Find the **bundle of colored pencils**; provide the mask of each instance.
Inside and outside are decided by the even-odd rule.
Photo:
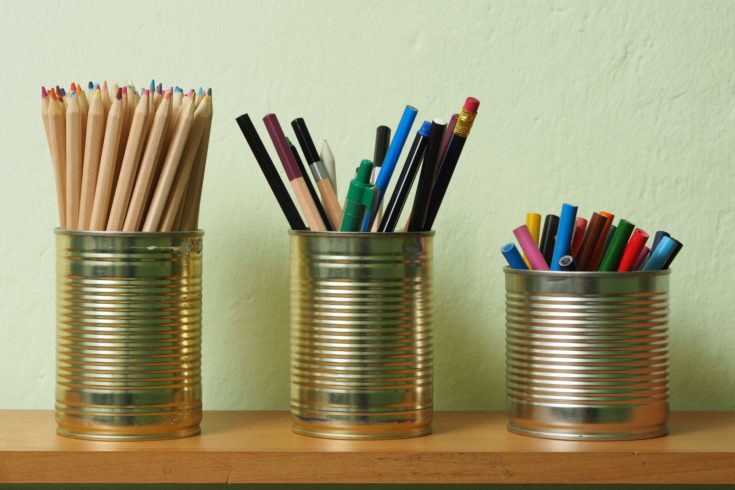
[[[617,226],[613,224],[614,215],[605,211],[594,213],[589,221],[577,216],[577,205],[563,204],[560,216],[548,214],[541,232],[541,216],[536,213],[528,213],[525,225],[520,226],[513,231],[523,251],[523,257],[513,243],[507,244],[500,249],[511,268],[550,271],[595,271],[608,272],[651,271],[668,269],[682,247],[682,243],[664,231],[656,232],[650,248],[646,244],[650,235],[625,219],[620,219]]]
[[[78,84],[72,83],[69,93],[58,86],[47,91],[42,87],[42,117],[55,173],[60,225],[62,229],[75,230],[145,232],[197,230],[202,187],[212,118],[211,90],[190,91],[186,94],[178,87],[163,91],[162,85],[151,81],[150,87],[137,91],[132,84],[108,90],[107,81],[101,86],[89,82],[87,94]]]
[[[347,191],[343,207],[339,205],[334,155],[325,139],[319,154],[303,118],[294,119],[291,124],[321,198],[317,193],[298,150],[285,135],[275,114],[267,114],[263,120],[303,214],[303,218],[294,204],[256,130],[247,114],[238,117],[237,122],[292,229],[318,231],[365,232],[394,232],[415,179],[420,170],[414,202],[402,231],[410,232],[431,230],[479,107],[478,99],[468,97],[460,113],[453,115],[448,124],[440,119],[424,121],[416,134],[389,200],[385,199],[391,179],[418,112],[413,106],[406,106],[392,140],[390,127],[382,126],[377,127],[373,160],[363,159]]]

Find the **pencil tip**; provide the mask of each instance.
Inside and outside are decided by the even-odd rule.
[[[150,95],[150,91],[149,89],[145,89],[144,92],[144,96],[146,96],[146,97]]]
[[[127,88],[128,87],[124,86],[121,88],[122,94],[123,95],[127,95]]]
[[[88,88],[89,90],[93,90],[95,87],[93,82],[91,81],[89,81],[88,84]]]
[[[120,88],[118,88],[116,95],[116,99],[119,100],[123,99],[122,98],[122,89]]]
[[[212,95],[212,89],[210,88],[208,88],[207,93],[207,95],[211,97]]]
[[[106,80],[104,81],[103,82],[103,89],[104,91],[108,91],[108,85]]]
[[[64,97],[66,96],[66,92],[64,88],[62,86],[60,89],[61,96]]]
[[[188,92],[187,97],[193,97],[195,92],[194,89],[190,89],[189,94]]]
[[[48,97],[48,93],[45,87],[43,85],[41,88],[41,92],[42,98],[46,98]]]
[[[167,91],[163,96],[164,99],[170,99],[171,97],[171,92]]]

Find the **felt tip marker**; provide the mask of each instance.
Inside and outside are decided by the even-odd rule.
[[[528,270],[528,268],[516,246],[512,243],[508,243],[501,248],[501,252],[507,261],[510,268],[515,269],[524,270]]]
[[[675,241],[667,236],[663,236],[656,248],[651,252],[650,256],[642,268],[643,271],[651,271],[662,270],[675,248]]]
[[[525,224],[513,230],[513,232],[521,247],[533,270],[541,270],[546,271],[550,269],[533,240],[533,239],[528,228]]]
[[[563,257],[571,254],[571,247],[572,237],[575,226],[577,210],[577,206],[565,203],[562,207],[551,263],[551,270],[561,270],[559,267],[559,260]]]

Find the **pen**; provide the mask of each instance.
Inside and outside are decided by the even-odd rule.
[[[509,243],[501,247],[501,252],[507,261],[509,266],[514,269],[525,270],[529,270],[521,255],[516,247],[514,243]]]
[[[673,252],[675,247],[675,243],[673,239],[668,236],[663,236],[656,248],[651,252],[650,256],[642,268],[643,271],[654,271],[663,269],[666,263]]]
[[[292,230],[306,230],[306,227],[300,215],[278,173],[259,136],[248,114],[244,114],[235,119],[253,153],[259,166],[278,202]]]
[[[345,202],[342,222],[340,227],[340,231],[345,232],[351,232],[360,231],[360,227],[367,210],[374,209],[376,202],[376,189],[370,182],[372,172],[373,164],[370,160],[362,160],[356,176],[351,182],[348,190]]]
[[[639,229],[635,229],[628,243],[623,252],[622,257],[618,266],[617,271],[622,272],[634,270],[633,268],[640,252],[644,246],[649,237],[649,235],[644,231]]]
[[[424,121],[417,134],[407,156],[407,158],[397,181],[389,203],[385,209],[384,214],[378,229],[379,232],[393,232],[400,216],[424,154],[431,127],[430,121]]]
[[[479,100],[473,97],[468,97],[465,102],[461,110],[459,115],[444,157],[439,166],[437,175],[432,189],[427,212],[426,219],[423,225],[423,230],[431,230],[446,192],[465,143],[469,135],[475,119],[480,104]]]
[[[565,203],[562,207],[551,263],[551,270],[561,270],[559,262],[562,257],[567,256],[571,254],[571,243],[576,221],[577,206],[572,205]]]
[[[299,171],[303,178],[310,196],[316,207],[327,231],[332,231],[336,228],[332,227],[331,222],[315,190],[305,166],[295,146],[287,136],[286,138],[286,142],[299,170]]]
[[[549,270],[549,268],[538,248],[535,244],[528,228],[526,225],[522,225],[513,230],[513,232],[517,239],[530,265],[533,270]]]
[[[375,184],[378,194],[377,201],[374,206],[377,209],[381,204],[401,152],[406,141],[418,111],[413,106],[406,106],[403,113],[400,121],[387,152],[381,169],[376,180]],[[372,211],[367,210],[362,227],[362,231],[368,231],[372,225],[374,217]]]
[[[339,204],[336,193],[332,185],[325,167],[320,158],[305,122],[303,118],[296,118],[291,124],[308,164],[315,182],[323,199],[325,210],[333,230],[338,230],[342,219],[342,210]]]
[[[543,229],[539,244],[539,249],[547,265],[551,262],[553,253],[554,245],[556,238],[559,221],[559,217],[553,214],[549,214],[545,217]]]
[[[618,268],[622,255],[623,251],[634,228],[633,224],[624,219],[621,219],[613,236],[609,245],[606,250],[599,267],[598,271],[614,271]]]
[[[431,124],[429,135],[419,178],[413,204],[411,215],[409,222],[408,231],[412,232],[425,230],[424,224],[428,210],[428,206],[437,166],[439,162],[438,158],[442,139],[446,126],[443,120],[439,119],[434,119]]]
[[[263,119],[264,123],[278,154],[297,199],[301,206],[310,229],[313,231],[326,231],[325,225],[321,218],[318,210],[310,195],[301,173],[290,149],[286,141],[281,127],[275,114],[267,114]]]

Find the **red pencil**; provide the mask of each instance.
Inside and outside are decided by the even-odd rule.
[[[632,270],[639,255],[649,236],[646,232],[640,229],[635,229],[625,249],[617,270],[623,272]]]

